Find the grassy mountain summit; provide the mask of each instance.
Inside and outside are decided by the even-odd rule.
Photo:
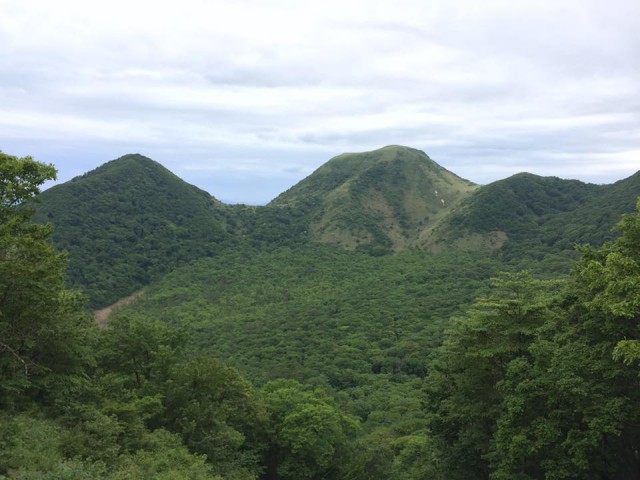
[[[228,235],[226,222],[228,215],[226,207],[206,192],[186,183],[157,162],[138,154],[130,154],[104,164],[96,169],[63,184],[55,186],[41,194],[37,220],[55,224],[53,239],[57,247],[69,251],[69,279],[73,285],[82,286],[90,297],[93,306],[103,306],[129,294],[175,266],[212,253]]]
[[[371,152],[342,154],[332,159],[296,185],[279,196],[270,203],[269,207],[297,207],[305,210],[309,224],[309,232],[311,240],[342,247],[348,250],[356,249],[381,253],[400,250],[413,245],[423,229],[436,222],[478,186],[459,177],[445,169],[432,160],[422,151],[402,146],[388,146]]]

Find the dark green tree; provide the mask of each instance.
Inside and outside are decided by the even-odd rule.
[[[265,476],[266,480],[305,480],[342,478],[340,471],[349,458],[349,442],[356,433],[358,425],[354,419],[343,413],[334,405],[331,399],[325,396],[319,391],[311,391],[298,382],[290,380],[279,380],[268,383],[263,390],[269,418],[267,429],[269,444],[267,452],[267,471]]]
[[[166,380],[170,368],[177,362],[182,359],[182,351],[187,338],[184,330],[173,327],[159,321],[133,315],[115,315],[110,320],[106,328],[101,332],[100,343],[99,362],[104,370],[125,376],[129,387],[140,389],[150,381],[157,384]],[[150,385],[152,392],[155,387]]]
[[[204,356],[198,356],[177,364],[172,368],[168,379],[162,387],[164,413],[156,421],[159,425],[179,434],[192,452],[206,455],[215,472],[227,478],[235,480],[247,480],[256,478],[259,469],[257,463],[262,446],[260,434],[264,420],[264,411],[257,399],[252,387],[236,370],[212,358]]]
[[[64,280],[66,260],[64,255],[58,254],[49,243],[50,227],[31,223],[33,200],[43,182],[55,178],[56,173],[54,167],[34,160],[30,157],[18,158],[0,152],[0,407],[8,408],[26,398],[52,401],[54,393],[69,393],[79,379],[69,375],[78,370],[88,355],[83,338],[91,321],[83,313],[79,296],[65,288]]]
[[[459,479],[488,479],[490,469],[488,457],[493,447],[493,440],[498,421],[504,412],[503,395],[498,387],[504,379],[510,362],[529,356],[529,348],[538,330],[552,314],[548,292],[553,285],[532,279],[527,272],[494,278],[491,294],[476,301],[468,316],[456,320],[447,332],[444,344],[431,364],[429,376],[426,380],[427,406],[430,413],[430,426],[435,438],[443,450],[442,478]]]
[[[640,478],[640,414],[637,407],[640,402],[637,348],[640,332],[640,205],[638,212],[625,216],[619,224],[620,237],[598,249],[581,247],[582,255],[564,297],[564,314],[560,321],[547,324],[544,332],[530,348],[532,355],[527,361],[512,364],[502,388],[506,407],[497,432],[494,479],[569,478],[634,480]]]

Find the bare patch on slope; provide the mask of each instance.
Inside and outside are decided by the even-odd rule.
[[[143,295],[143,291],[141,290],[125,298],[119,300],[111,305],[99,310],[96,310],[93,312],[95,321],[98,326],[102,327],[106,326],[111,315],[117,310],[123,307],[132,303],[138,299]]]

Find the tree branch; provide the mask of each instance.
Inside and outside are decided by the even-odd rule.
[[[3,342],[0,341],[0,348],[12,354],[18,361],[22,363],[24,367],[25,377],[29,377],[29,371],[27,362],[12,348],[8,345]]]

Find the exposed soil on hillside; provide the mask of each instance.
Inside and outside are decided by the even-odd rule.
[[[102,327],[106,325],[110,317],[115,311],[124,306],[132,303],[143,295],[143,291],[141,290],[125,298],[119,300],[111,305],[99,310],[96,310],[93,312],[95,321],[98,325]]]

